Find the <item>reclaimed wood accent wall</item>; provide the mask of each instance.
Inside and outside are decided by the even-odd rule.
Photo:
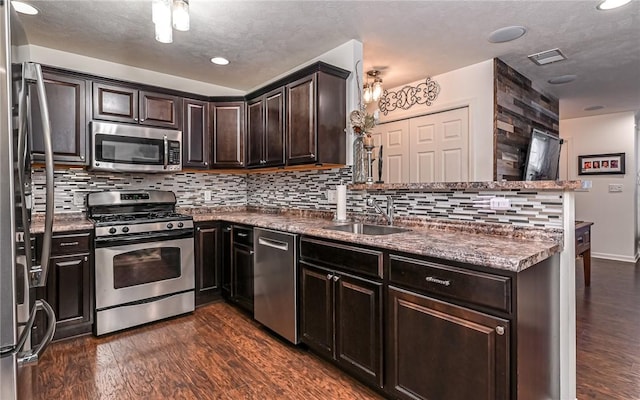
[[[522,180],[529,145],[533,128],[537,128],[550,134],[559,135],[559,101],[553,97],[543,93],[533,88],[530,80],[500,60],[496,58],[494,63],[494,180]]]

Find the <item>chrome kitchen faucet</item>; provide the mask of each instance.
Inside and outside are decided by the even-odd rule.
[[[373,197],[368,197],[366,201],[367,206],[374,207],[376,211],[382,215],[385,219],[388,225],[393,225],[394,213],[394,204],[392,196],[388,195],[387,200],[386,212],[380,207]]]

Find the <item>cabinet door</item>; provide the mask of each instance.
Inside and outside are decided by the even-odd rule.
[[[284,165],[284,138],[285,134],[284,111],[284,88],[280,88],[265,95],[264,106],[265,119],[264,126],[264,146],[263,165],[268,166],[275,166]]]
[[[196,227],[195,250],[196,257],[195,268],[196,294],[195,299],[196,305],[204,304],[218,298],[220,291],[220,263],[218,247],[219,249],[220,227],[216,224],[201,224]]]
[[[145,91],[140,91],[139,96],[140,124],[145,125],[163,127],[174,129],[181,129],[181,114],[179,110],[181,110],[181,99],[175,96]]]
[[[381,388],[383,384],[382,314],[382,283],[375,282],[343,274],[333,276],[335,288],[335,359],[354,375]]]
[[[209,116],[208,103],[195,100],[185,99],[183,105],[183,109],[184,113],[183,118],[183,166],[186,167],[206,169],[209,167],[210,159],[210,150]]]
[[[240,245],[234,245],[233,249],[231,277],[232,293],[232,300],[249,311],[253,313],[253,250],[248,247]]]
[[[100,83],[93,83],[93,119],[119,122],[138,123],[138,89],[104,84]]]
[[[300,277],[301,293],[300,307],[301,309],[301,341],[318,352],[330,358],[334,357],[334,338],[333,317],[334,313],[333,296],[333,283],[332,279],[335,274],[331,271],[323,268],[313,267],[306,263],[301,261]]]
[[[505,320],[389,286],[388,297],[387,333],[388,391],[395,397],[404,399],[493,400],[509,399],[509,322]]]
[[[213,139],[213,166],[232,168],[244,167],[245,163],[244,147],[245,141],[244,102],[229,102],[225,103],[212,103],[211,108],[211,114],[213,130],[212,141]]]
[[[262,97],[251,101],[247,105],[247,166],[262,166],[264,163],[263,153],[265,128],[264,123],[264,102]]]
[[[222,230],[221,249],[220,253],[221,259],[221,283],[222,295],[227,299],[231,297],[231,275],[232,253],[232,230],[230,225],[226,224],[222,224]]]
[[[92,310],[92,300],[89,255],[85,254],[67,256],[51,257],[47,282],[46,299],[52,307],[55,313],[57,321],[54,339],[62,338],[90,332],[93,319]]]
[[[316,74],[311,75],[287,85],[287,164],[311,163],[316,161]]]
[[[50,120],[54,161],[62,163],[79,164],[85,164],[87,160],[86,138],[87,134],[87,128],[86,117],[87,113],[86,93],[87,81],[73,77],[44,71],[43,75]],[[42,120],[40,114],[40,107],[35,84],[29,84],[31,116],[30,123],[32,159],[36,161],[44,161],[44,145],[42,129]]]

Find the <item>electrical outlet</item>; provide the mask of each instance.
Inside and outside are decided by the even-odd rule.
[[[490,208],[493,210],[506,210],[510,209],[510,199],[509,199],[502,197],[495,197],[490,199]]]
[[[334,189],[327,189],[327,200],[329,204],[336,204],[337,202],[337,197],[336,190]]]
[[[608,187],[608,191],[611,192],[622,192],[623,190],[623,184],[609,184]]]
[[[73,202],[74,206],[81,207],[85,205],[85,193],[81,192],[74,192],[73,195]]]
[[[204,201],[211,201],[212,194],[211,190],[205,190],[203,193],[204,197]]]

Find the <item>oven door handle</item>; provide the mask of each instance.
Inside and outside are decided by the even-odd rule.
[[[178,231],[162,232],[141,235],[139,234],[127,236],[111,237],[100,237],[95,239],[96,248],[100,248],[125,245],[140,243],[172,240],[176,239],[191,238],[195,237],[192,229]]]

